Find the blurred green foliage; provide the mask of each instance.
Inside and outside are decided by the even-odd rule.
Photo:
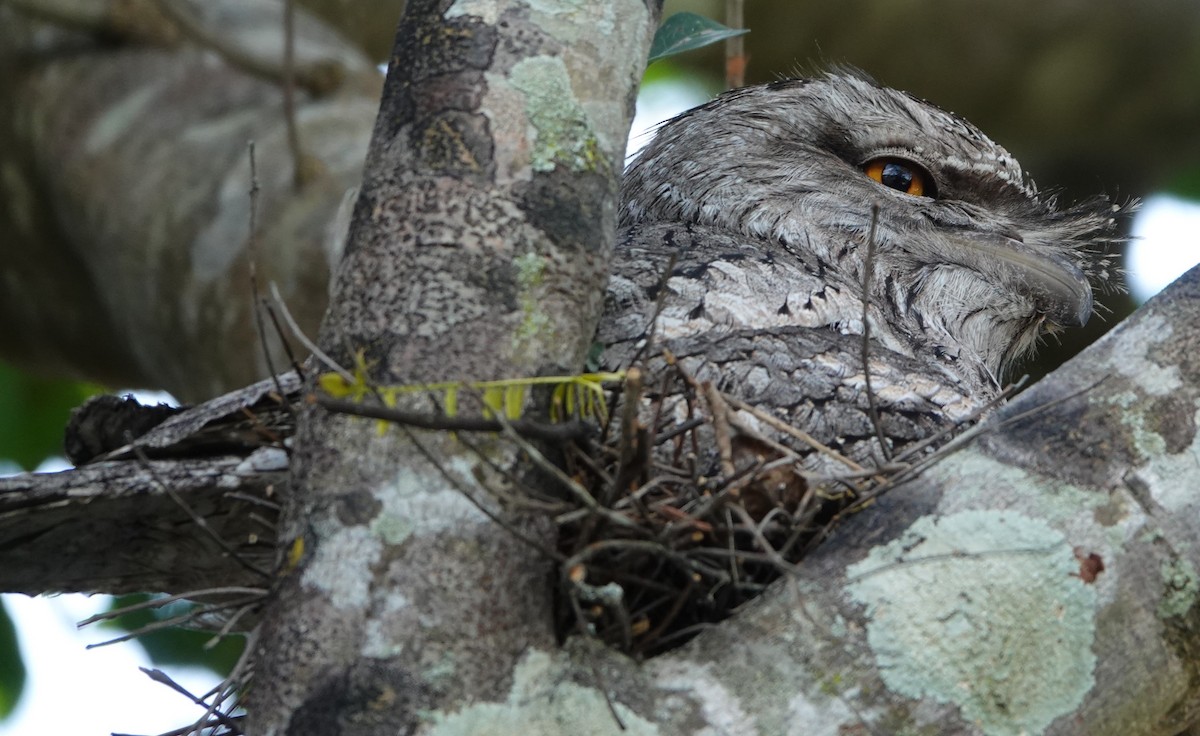
[[[63,431],[72,410],[90,396],[104,390],[97,385],[56,379],[43,378],[26,373],[0,362],[0,460],[10,460],[26,470],[32,470],[47,458],[62,454]]]
[[[15,629],[2,601],[0,601],[0,721],[12,713],[24,688],[26,673],[17,644]]]

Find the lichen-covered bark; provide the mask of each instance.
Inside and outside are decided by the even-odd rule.
[[[639,1],[549,6],[540,3],[425,0],[408,4],[397,38],[360,194],[320,342],[348,365],[360,350],[376,383],[496,379],[578,370],[590,345],[600,309],[615,224],[617,188],[634,95],[656,14]],[[479,488],[509,483],[496,469],[515,464],[515,451],[486,440],[476,453],[453,437],[395,431],[379,437],[373,424],[312,412],[302,422],[293,464],[296,500],[282,530],[285,545],[299,539],[306,553],[297,567],[287,571],[264,629],[249,708],[255,733],[391,733],[412,731],[438,711],[500,698],[513,682],[513,667],[526,650],[554,647],[551,613],[552,568],[544,554],[515,537],[512,530],[552,547],[554,533],[548,524],[512,516]],[[504,518],[508,531],[480,509]],[[469,399],[462,410],[479,410]]]

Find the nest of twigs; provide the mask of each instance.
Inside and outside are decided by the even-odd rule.
[[[607,422],[599,442],[567,451],[566,465],[575,482],[587,489],[591,502],[581,502],[574,511],[558,515],[559,551],[563,555],[560,615],[563,633],[582,631],[634,656],[650,656],[681,644],[707,627],[724,619],[799,562],[823,538],[840,517],[889,486],[901,468],[894,464],[867,470],[776,418],[692,379],[675,364],[677,386],[649,397],[643,396],[640,372],[632,368],[616,402],[619,417]],[[780,433],[807,445],[811,452],[832,454],[847,473],[822,477],[805,470],[804,455],[740,423],[738,411],[754,413]]]

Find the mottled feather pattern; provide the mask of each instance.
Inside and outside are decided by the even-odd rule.
[[[1040,191],[1014,158],[966,120],[906,93],[886,88],[860,74],[843,72],[731,91],[666,123],[628,169],[623,183],[619,243],[600,334],[608,367],[623,367],[640,352],[651,360],[662,346],[716,344],[732,335],[788,335],[804,344],[801,354],[828,352],[824,359],[844,376],[862,375],[861,351],[853,349],[863,331],[863,303],[867,299],[872,361],[880,368],[876,390],[886,412],[929,413],[932,427],[995,398],[1011,370],[1049,333],[1084,323],[1094,310],[1093,288],[1107,288],[1114,274],[1102,250],[1117,238],[1115,220],[1122,210],[1102,198],[1067,207]],[[786,415],[827,425],[841,402],[860,418],[867,402],[861,386],[806,387],[798,394],[775,387],[789,397]],[[899,161],[930,181],[920,197],[866,176],[864,164],[879,159]],[[720,363],[726,373],[750,375],[754,372],[690,349],[700,373]],[[756,365],[794,361],[788,350],[773,355],[760,346],[741,358]],[[939,386],[923,404],[894,401],[917,383]],[[875,254],[869,295],[863,293],[868,235],[874,225]],[[655,342],[646,351],[652,321]],[[664,273],[673,254],[673,272]]]

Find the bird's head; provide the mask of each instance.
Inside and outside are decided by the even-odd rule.
[[[1093,289],[1106,287],[1115,277],[1104,246],[1116,240],[1116,219],[1123,209],[1102,198],[1066,207],[1038,190],[1013,157],[967,121],[906,93],[884,87],[857,73],[832,73],[819,78],[791,80],[733,91],[665,123],[625,174],[621,225],[661,221],[699,223],[744,236],[748,247],[800,248],[819,260],[831,283],[860,299],[869,241],[874,243],[870,295],[872,332],[888,347],[908,355],[934,355],[973,383],[996,383],[1012,364],[1030,353],[1044,334],[1084,324],[1094,312]]]

